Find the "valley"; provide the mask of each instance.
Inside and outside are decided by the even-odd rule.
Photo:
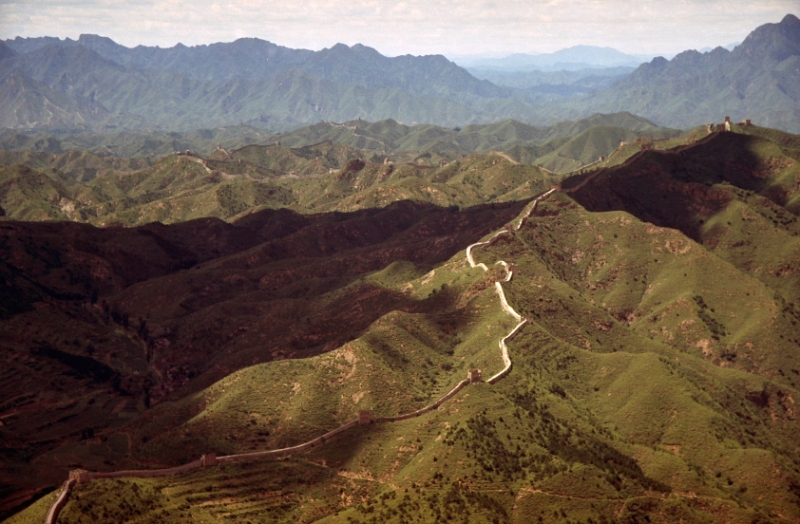
[[[584,4],[564,19],[552,5],[525,11],[512,3],[448,6],[445,23],[442,6],[320,5],[234,4],[176,8],[70,4],[70,13],[92,12],[91,23],[46,13],[41,4],[8,3],[5,29],[29,27],[0,40],[0,519],[10,524],[224,523],[387,524],[439,523],[512,524],[793,524],[800,521],[800,134],[800,20],[779,6],[701,6],[688,2],[668,14],[661,5],[627,6],[624,22]],[[114,40],[95,34],[102,19],[112,27],[121,12],[133,15]],[[374,43],[456,54],[386,55]],[[184,23],[207,29],[202,40],[177,42]],[[251,36],[286,37],[288,27],[296,49]],[[74,33],[40,36],[69,19]],[[207,43],[217,33],[232,41]],[[238,11],[249,20],[229,24]]]
[[[366,198],[385,165],[347,160],[339,171],[308,180],[340,189],[329,205],[348,210],[299,214],[290,210],[252,210],[225,223],[217,219],[94,230],[89,224],[3,222],[6,280],[18,302],[4,304],[3,341],[16,341],[17,377],[32,376],[26,355],[48,355],[53,369],[86,370],[85,358],[103,364],[90,376],[67,372],[44,397],[20,398],[4,429],[25,442],[21,413],[51,422],[52,440],[16,450],[36,472],[29,490],[47,480],[56,487],[75,464],[92,471],[172,467],[213,452],[218,457],[297,446],[344,424],[349,429],[297,455],[199,469],[177,477],[96,480],[74,486],[58,522],[217,520],[245,521],[382,522],[469,518],[469,522],[562,521],[708,520],[792,522],[798,516],[796,433],[798,288],[796,278],[798,137],[756,126],[736,126],[733,133],[698,134],[668,140],[654,150],[650,141],[633,142],[607,159],[565,178],[488,153],[457,162],[468,171],[451,175],[450,184],[467,187],[469,169],[482,173],[475,195],[504,189],[483,203],[432,201],[443,167],[410,171],[437,175],[419,179],[415,199],[381,206]],[[41,520],[56,494],[51,492],[9,521]],[[408,413],[426,413],[387,423],[348,426],[361,409],[377,421]],[[485,382],[463,386],[469,369],[481,369]],[[226,155],[257,159],[265,149],[246,149]],[[82,331],[65,338],[55,318]],[[31,329],[37,330],[37,348],[24,348]],[[91,417],[93,434],[74,432]],[[79,403],[58,405],[59,395]],[[23,391],[24,382],[2,382]],[[375,196],[388,189],[377,182]]]

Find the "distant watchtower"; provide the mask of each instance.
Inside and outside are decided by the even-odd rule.
[[[371,423],[371,414],[369,410],[360,410],[358,413],[358,421],[359,425],[366,425]]]
[[[69,479],[74,480],[79,484],[88,482],[91,480],[89,472],[83,469],[77,469],[69,471]]]
[[[471,384],[472,383],[483,382],[482,373],[480,369],[470,369],[468,372],[468,378]]]

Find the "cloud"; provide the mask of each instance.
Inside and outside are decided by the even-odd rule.
[[[675,53],[684,49],[720,45],[742,40],[756,25],[777,21],[796,7],[796,0],[673,0],[665,2],[574,0],[404,0],[398,3],[384,0],[247,0],[237,1],[215,0],[97,0],[0,0],[0,38],[44,35],[76,38],[81,33],[99,33],[127,46],[143,45],[205,44],[248,36],[263,38],[285,46],[318,49],[340,42],[348,44],[363,43],[389,55],[406,54],[505,52],[545,52],[580,44],[609,46],[631,53]]]

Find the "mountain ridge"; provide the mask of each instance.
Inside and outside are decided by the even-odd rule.
[[[720,114],[729,115],[737,121],[748,118],[766,127],[776,127],[795,132],[800,131],[800,74],[794,66],[800,59],[800,19],[788,13],[780,23],[760,26],[732,51],[719,47],[706,54],[691,50],[679,54],[669,61],[660,56],[641,66],[627,77],[620,80],[609,89],[599,92],[591,104],[611,113],[616,108],[623,108],[668,126],[682,125],[688,113],[695,115],[695,121],[702,119],[711,122],[718,120]]]
[[[630,66],[636,67],[647,59],[643,56],[636,56],[627,54],[610,47],[577,45],[550,53],[530,54],[518,53],[495,59],[471,59],[465,58],[461,60],[466,68],[481,68],[508,71],[529,71],[533,70],[546,71],[607,68],[611,67]]]
[[[319,522],[429,520],[450,514],[482,523],[538,519],[551,524],[576,519],[625,523],[726,520],[738,524],[760,521],[788,524],[797,520],[800,459],[796,447],[800,307],[798,137],[775,130],[733,124],[731,133],[697,133],[677,149],[652,150],[652,143],[630,144],[617,162],[571,176],[515,230],[528,201],[513,185],[538,180],[527,199],[546,191],[556,180],[491,154],[433,170],[350,161],[315,196],[367,208],[301,215],[285,209],[243,214],[230,224],[214,219],[96,230],[84,224],[0,222],[3,281],[17,301],[4,303],[3,345],[37,332],[35,347],[16,342],[1,385],[19,390],[34,384],[60,398],[68,391],[79,399],[61,411],[35,397],[14,400],[9,407],[38,415],[3,418],[14,445],[38,458],[26,481],[57,484],[76,463],[93,470],[170,466],[211,452],[221,455],[287,447],[342,425],[363,409],[382,417],[419,409],[448,391],[474,367],[490,374],[503,367],[497,344],[515,325],[499,307],[497,284],[501,281],[508,304],[528,322],[508,347],[514,364],[506,378],[493,385],[477,384],[424,417],[356,428],[295,458],[205,469],[165,480],[99,480],[77,485],[62,515],[70,521],[143,519],[272,521],[305,519]],[[476,187],[487,203],[463,209],[391,199],[416,186],[428,197]],[[61,376],[79,357],[107,363],[92,375],[69,376],[51,385],[31,376]],[[281,145],[230,151],[234,159],[284,155]],[[18,517],[39,520],[46,497]],[[114,384],[130,394],[117,414]],[[479,242],[471,261],[490,270],[471,269],[464,248]],[[80,434],[93,415],[95,434]],[[44,436],[33,421],[52,422]],[[54,440],[32,442],[26,431]],[[74,325],[69,337],[60,336],[62,325]],[[382,195],[392,202],[385,207],[374,203]],[[31,350],[39,367],[28,367]],[[282,496],[252,496],[267,490]]]
[[[721,48],[702,54],[688,50],[669,61],[659,57],[619,79],[582,77],[564,84],[545,85],[530,79],[509,80],[520,87],[503,87],[478,78],[439,55],[386,57],[362,44],[350,47],[341,44],[319,51],[294,50],[256,39],[241,39],[229,44],[161,49],[144,47],[124,48],[103,37],[84,35],[79,41],[44,38],[32,41],[17,39],[4,41],[18,55],[0,59],[0,80],[19,70],[65,98],[59,111],[49,113],[33,102],[22,112],[32,117],[18,117],[12,110],[0,113],[0,126],[11,128],[77,128],[111,131],[130,129],[188,130],[203,127],[243,124],[284,131],[322,120],[347,121],[357,118],[376,120],[390,118],[411,123],[430,123],[452,127],[514,118],[530,124],[544,125],[601,112],[631,111],[664,126],[684,128],[716,121],[725,115],[791,131],[798,131],[800,96],[796,63],[800,58],[800,39],[797,18],[789,13],[780,23],[762,25],[731,52]],[[77,117],[74,107],[94,103],[105,109],[93,117]],[[63,71],[57,79],[46,75],[48,68]],[[3,108],[22,103],[17,99],[2,100]],[[62,49],[59,61],[55,50],[44,51],[52,46]],[[91,56],[74,50],[93,48]]]

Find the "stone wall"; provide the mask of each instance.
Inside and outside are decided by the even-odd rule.
[[[214,466],[222,464],[239,463],[300,453],[321,445],[337,435],[359,425],[375,423],[401,421],[420,416],[436,409],[470,383],[480,381],[480,370],[470,370],[467,378],[461,381],[445,394],[430,404],[418,410],[393,417],[383,417],[372,420],[368,411],[360,411],[358,418],[309,441],[298,445],[280,449],[223,456],[217,457],[214,453],[205,454],[198,460],[176,467],[151,470],[126,470],[111,472],[92,472],[78,469],[70,472],[69,480],[64,483],[61,493],[48,512],[46,524],[53,524],[67,500],[70,488],[76,483],[84,483],[96,479],[125,478],[148,478],[178,475],[198,468]],[[508,373],[512,367],[504,342],[512,339],[527,322],[511,309],[506,302],[502,287],[498,281],[497,286],[503,308],[521,322],[500,341],[506,367],[487,382],[494,383]],[[488,272],[486,264],[475,264],[471,254],[472,248],[492,243],[501,235],[511,233],[512,227],[498,231],[489,241],[480,242],[469,246],[466,251],[467,259],[471,267],[480,267]],[[527,211],[514,229],[519,230],[525,220],[535,208],[539,201],[547,197],[560,188],[555,186],[536,197]],[[510,280],[511,271],[508,265],[504,264],[508,274],[506,280]]]
[[[77,470],[71,473],[76,479],[78,483],[85,483],[92,480],[98,479],[121,478],[148,478],[178,475],[204,466],[204,459],[202,458],[195,461],[179,466],[168,468],[149,470],[125,470],[110,472],[91,472],[83,470]]]
[[[241,454],[230,455],[217,457],[218,464],[239,463],[262,459],[264,458],[284,456],[302,452],[323,444],[328,440],[337,435],[353,427],[359,425],[359,420],[357,419],[328,432],[323,435],[312,440],[295,446],[273,450]]]
[[[54,524],[59,513],[67,501],[69,493],[72,487],[76,482],[75,478],[70,478],[62,484],[62,488],[55,502],[51,505],[45,518],[45,524]]]
[[[470,383],[470,379],[468,377],[457,384],[457,385],[444,395],[431,404],[413,412],[393,417],[384,417],[375,419],[375,422],[391,422],[404,420],[416,417],[436,409],[443,403],[453,396],[465,386]]]

